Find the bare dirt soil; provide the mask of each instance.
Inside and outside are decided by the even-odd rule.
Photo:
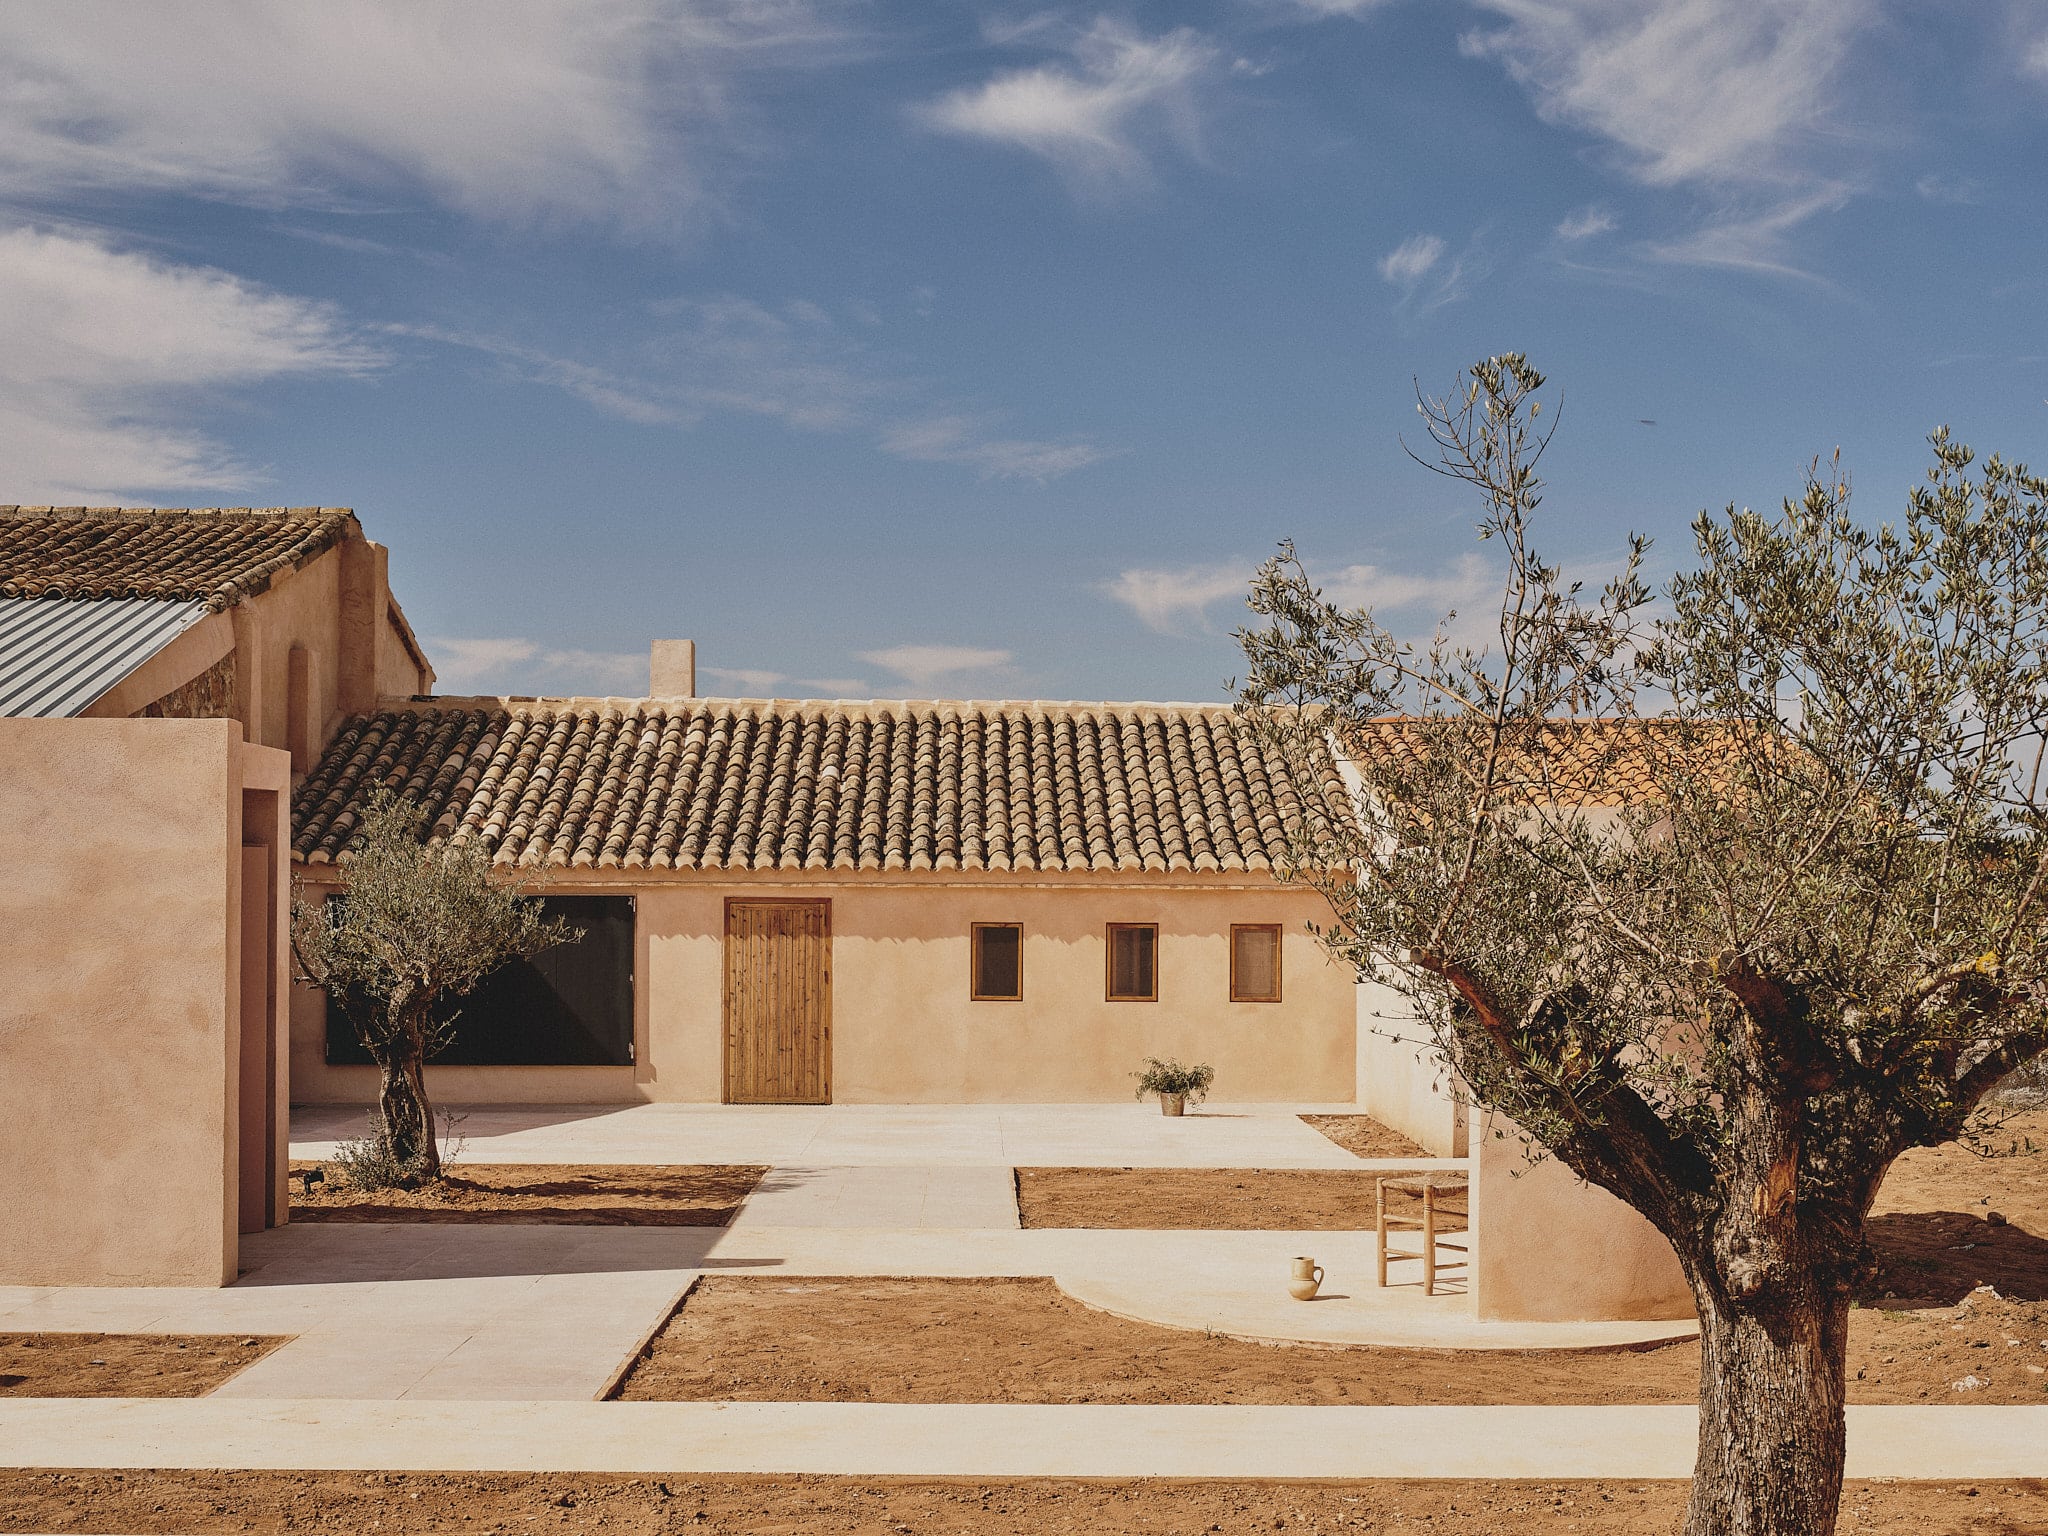
[[[1986,1138],[2000,1155],[1986,1156],[1961,1143],[1908,1151],[1894,1165],[1874,1204],[1868,1230],[1883,1267],[1865,1295],[1874,1305],[1955,1304],[1978,1285],[1992,1285],[2004,1296],[2033,1303],[2048,1300],[2048,1111],[2033,1110],[2012,1115]]]
[[[1006,1481],[821,1477],[729,1477],[174,1471],[114,1473],[0,1470],[0,1531],[97,1532],[111,1529],[160,1536],[223,1532],[379,1532],[381,1536],[600,1529],[623,1536],[659,1536],[682,1531],[745,1536],[1174,1536],[1203,1532],[1374,1532],[1386,1536],[1465,1531],[1477,1536],[1670,1536],[1679,1523],[1688,1486],[1681,1481],[1384,1481],[1328,1482],[1038,1479]],[[1845,1485],[1840,1530],[1847,1536],[2014,1536],[2040,1532],[2048,1515],[2048,1485],[2040,1482],[1924,1483],[1859,1481]]]
[[[1377,1171],[1344,1169],[1175,1169],[1093,1168],[1018,1168],[1015,1172],[1020,1223],[1026,1228],[1171,1229],[1322,1231],[1370,1229],[1375,1223]],[[1461,1225],[1466,1208],[1464,1192],[1438,1192],[1438,1211]],[[1420,1205],[1420,1196],[1390,1190],[1389,1210],[1405,1212]]]
[[[1638,1351],[1470,1351],[1270,1346],[1126,1320],[1088,1308],[1064,1295],[1050,1279],[716,1277],[700,1279],[615,1394],[626,1400],[1332,1405],[1687,1403],[1695,1400],[1700,1362],[1696,1343]],[[1851,1318],[1849,1400],[1861,1403],[2048,1403],[2048,1323],[2035,1308],[1981,1294],[1933,1313],[1859,1309]]]
[[[286,1341],[278,1336],[42,1333],[0,1333],[0,1396],[49,1397],[182,1397],[204,1395]]]
[[[302,1174],[323,1164],[293,1160],[290,1216],[292,1221],[513,1224],[518,1223],[715,1227],[725,1225],[768,1169],[750,1165],[616,1165],[458,1164],[439,1182],[417,1190],[360,1191],[348,1186],[330,1165],[310,1194],[302,1192]]]
[[[1354,1114],[1302,1114],[1298,1118],[1339,1146],[1361,1158],[1381,1158],[1430,1157],[1423,1147],[1369,1116]]]

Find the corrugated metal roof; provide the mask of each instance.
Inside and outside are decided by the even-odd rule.
[[[0,717],[63,717],[78,714],[209,611],[206,601],[167,601],[150,598],[109,598],[78,600],[35,598],[0,598]]]

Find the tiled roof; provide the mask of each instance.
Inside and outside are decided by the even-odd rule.
[[[201,603],[218,612],[266,589],[277,572],[302,565],[346,537],[357,524],[349,508],[282,508],[136,509],[0,505],[0,596],[35,598],[142,598]]]
[[[990,703],[814,703],[690,700],[431,701],[349,721],[294,796],[294,851],[312,865],[331,862],[346,848],[360,807],[375,785],[387,785],[424,807],[435,836],[481,839],[500,865],[641,869],[1262,872],[1280,858],[1290,821],[1304,810],[1313,818],[1344,802],[1334,766],[1325,763],[1318,784],[1296,784],[1280,760],[1242,739],[1228,707],[1195,705]]]
[[[1701,754],[1703,726],[1670,728],[1653,719],[1627,721],[1587,718],[1551,720],[1526,751],[1511,752],[1501,766],[1501,782],[1506,793],[1534,802],[1594,806],[1641,804],[1659,798],[1659,759],[1672,750]],[[1433,729],[1448,731],[1454,754],[1470,765],[1478,758],[1477,747],[1468,744],[1478,727],[1455,721],[1435,722],[1412,718],[1374,720],[1350,740],[1349,750],[1356,759],[1419,767],[1428,759],[1428,733]]]

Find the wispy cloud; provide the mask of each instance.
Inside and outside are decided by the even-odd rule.
[[[213,269],[171,264],[78,233],[17,227],[0,230],[0,455],[12,494],[21,501],[69,503],[202,491],[243,490],[263,483],[265,475],[188,422],[194,408],[238,387],[300,375],[369,371],[381,362],[379,351],[354,336],[331,307],[267,290]]]
[[[1161,132],[1187,150],[1198,146],[1197,82],[1218,64],[1219,50],[1206,36],[1184,27],[1150,37],[1114,19],[1103,17],[1063,41],[1068,60],[999,73],[977,86],[959,89],[921,107],[918,117],[935,129],[1009,145],[1043,157],[1082,186],[1098,189],[1142,174],[1147,167],[1143,139]],[[1022,35],[1035,39],[1051,29],[1036,25]]]
[[[608,652],[549,646],[530,638],[432,637],[425,637],[426,649],[435,662],[438,686],[445,692],[642,696],[650,683],[647,652]]]
[[[1405,572],[1366,562],[1342,567],[1320,582],[1328,598],[1341,604],[1371,609],[1376,619],[1398,635],[1424,645],[1439,631],[1451,644],[1479,650],[1497,639],[1501,572],[1480,554],[1468,552],[1434,571]]]
[[[2019,64],[2022,72],[2042,81],[2048,81],[2048,31],[2034,39],[2021,50]]]
[[[1942,205],[1965,206],[1982,202],[1987,194],[1987,188],[1980,179],[1966,176],[1946,176],[1934,173],[1921,175],[1915,182],[1914,191],[1925,200]]]
[[[1554,233],[1559,240],[1569,243],[1578,243],[1612,232],[1619,227],[1619,220],[1613,211],[1601,205],[1596,204],[1575,211],[1565,216],[1556,226]]]
[[[1702,188],[1715,211],[1695,231],[1640,248],[1651,259],[1819,281],[1792,252],[1791,231],[1847,199],[1842,150],[1856,138],[1847,63],[1860,38],[1879,21],[1878,0],[1655,0],[1474,0],[1503,21],[1460,38],[1467,55],[1497,60],[1528,92],[1539,116],[1600,139],[1619,173],[1650,188]],[[1575,235],[1571,219],[1556,231],[1568,243],[1605,229]]]
[[[913,644],[861,653],[860,659],[902,678],[916,693],[930,693],[945,679],[962,674],[986,673],[1007,666],[1013,659],[1012,652],[1005,650],[958,646]]]
[[[1048,441],[1003,435],[995,414],[958,412],[936,404],[931,388],[875,352],[864,336],[841,325],[820,305],[799,299],[773,306],[734,296],[664,301],[655,307],[647,334],[633,354],[599,364],[565,357],[498,337],[413,325],[389,327],[393,334],[461,348],[489,357],[523,379],[565,391],[605,414],[646,426],[686,428],[717,412],[760,416],[800,431],[865,434],[881,452],[906,460],[964,465],[985,476],[1045,482],[1107,458],[1110,451],[1083,439]]]
[[[1394,571],[1376,564],[1362,563],[1343,567],[1321,582],[1327,596],[1338,603],[1387,611],[1423,609],[1442,611],[1465,608],[1498,595],[1499,573],[1483,556],[1468,552],[1437,571],[1420,573]]]
[[[789,680],[788,675],[777,671],[762,669],[707,667],[700,668],[704,675],[741,696],[759,697],[773,695],[780,684]]]
[[[1393,0],[1269,0],[1269,3],[1300,12],[1316,18],[1348,17],[1357,18],[1390,4]]]
[[[1097,589],[1132,611],[1146,627],[1164,635],[1183,635],[1210,626],[1208,609],[1227,598],[1243,596],[1249,590],[1250,572],[1247,566],[1232,562],[1171,569],[1128,568]]]
[[[1467,296],[1472,283],[1484,275],[1489,266],[1475,237],[1462,252],[1446,260],[1447,243],[1436,234],[1414,234],[1380,259],[1377,269],[1382,280],[1401,291],[1397,310],[1415,317],[1425,315]]]
[[[1644,183],[1667,186],[1699,180],[1741,183],[1799,177],[1798,151],[1826,126],[1837,99],[1836,76],[1859,32],[1877,18],[1873,0],[1782,0],[1766,6],[1747,0],[1478,0],[1505,19],[1504,27],[1468,33],[1461,43],[1470,55],[1497,59],[1529,92],[1544,118],[1596,134],[1616,147],[1621,168]]]
[[[1838,210],[1848,201],[1848,188],[1829,184],[1805,196],[1780,203],[1763,212],[1725,215],[1676,240],[1648,243],[1643,250],[1654,260],[1790,277],[1832,289],[1830,281],[1798,264],[1789,247],[1789,234],[1817,214]]]
[[[1111,455],[1105,450],[1087,442],[1045,442],[988,435],[987,420],[957,415],[899,423],[882,434],[880,445],[886,453],[908,461],[959,464],[977,469],[986,478],[1026,479],[1043,482],[1088,466]]]
[[[1418,234],[1409,237],[1380,260],[1378,270],[1383,280],[1398,286],[1411,287],[1433,268],[1441,258],[1446,247],[1441,237],[1431,234]]]
[[[61,7],[0,6],[0,189],[17,198],[81,190],[172,191],[261,205],[337,206],[368,195],[417,194],[469,214],[499,220],[574,219],[669,223],[704,190],[707,166],[745,122],[737,84],[747,71],[814,64],[843,54],[848,40],[804,0],[706,0],[681,7],[658,0],[603,0],[576,6],[517,0],[477,8],[420,6],[407,0],[325,0],[319,5],[239,5],[201,9],[73,0]]]

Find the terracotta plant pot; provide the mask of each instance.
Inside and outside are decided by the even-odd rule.
[[[1159,1097],[1161,1111],[1164,1115],[1178,1117],[1184,1115],[1186,1096],[1182,1094],[1167,1094],[1161,1093]]]

